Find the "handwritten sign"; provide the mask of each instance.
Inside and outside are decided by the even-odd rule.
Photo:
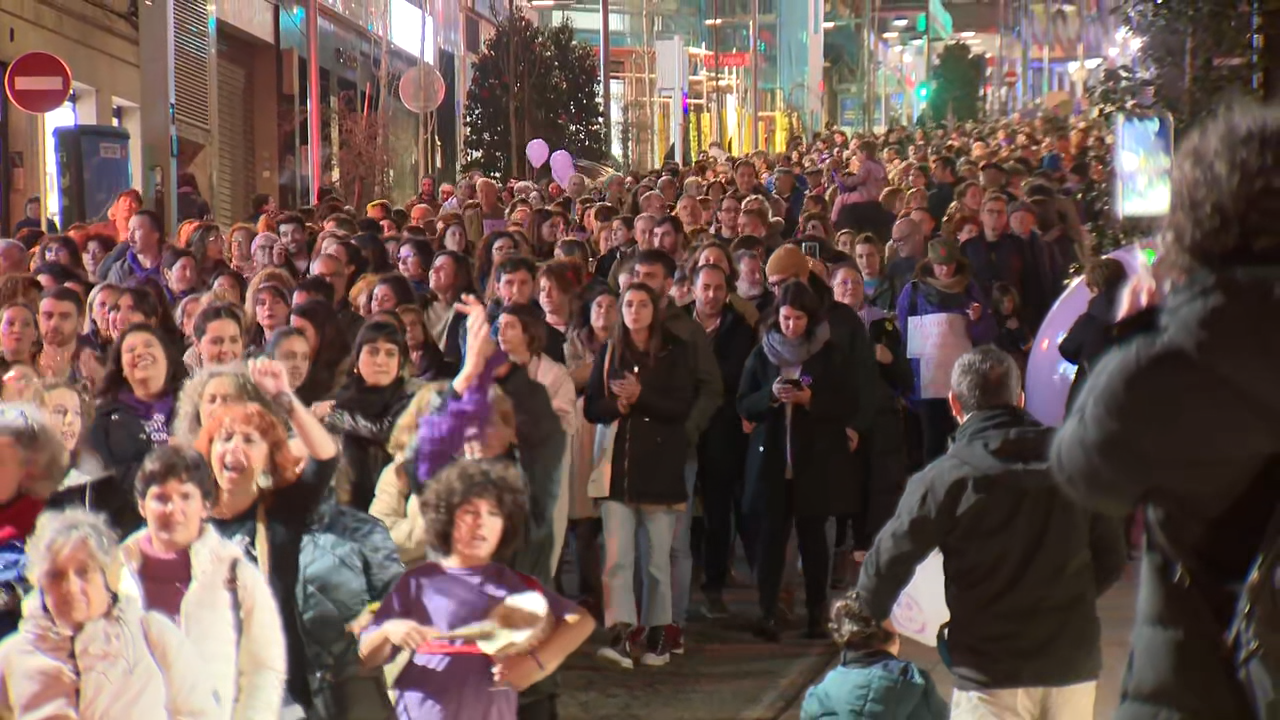
[[[936,647],[939,628],[951,619],[946,600],[942,553],[936,550],[918,565],[911,581],[900,595],[891,613],[891,619],[895,627],[901,635],[931,647]]]
[[[951,389],[951,372],[957,360],[973,347],[968,332],[968,316],[949,313],[934,313],[908,319],[907,356],[919,360],[920,397],[926,399],[946,398]]]

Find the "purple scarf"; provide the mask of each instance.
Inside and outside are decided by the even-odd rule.
[[[173,395],[166,395],[153,401],[149,401],[139,398],[131,389],[124,389],[119,394],[119,400],[138,416],[142,421],[146,434],[153,445],[167,444],[169,440],[169,431],[168,427],[175,405],[175,401]]]

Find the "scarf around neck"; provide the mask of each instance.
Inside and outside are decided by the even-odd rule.
[[[787,338],[779,329],[774,328],[767,332],[761,343],[767,358],[780,368],[787,367],[800,366],[821,349],[830,338],[830,329],[828,323],[822,322],[811,335],[793,339]]]
[[[368,419],[380,420],[389,415],[393,405],[400,400],[404,393],[405,381],[403,375],[399,376],[389,385],[378,387],[369,386],[359,375],[353,375],[335,395],[335,406],[350,413]]]

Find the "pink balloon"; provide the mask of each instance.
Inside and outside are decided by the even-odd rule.
[[[567,187],[570,176],[576,172],[572,156],[566,150],[557,150],[552,154],[550,159],[552,175],[553,179],[563,187]]]
[[[1058,350],[1058,346],[1076,321],[1085,311],[1091,296],[1082,278],[1076,278],[1067,288],[1052,307],[1041,326],[1028,359],[1025,384],[1026,408],[1036,419],[1048,426],[1060,426],[1064,418],[1066,401],[1076,372],[1076,366],[1064,360]],[[1130,275],[1139,269],[1140,251],[1135,244],[1111,253],[1107,256],[1122,261]]]
[[[526,147],[526,157],[529,163],[535,168],[540,168],[547,162],[550,152],[548,144],[541,138],[530,140]]]

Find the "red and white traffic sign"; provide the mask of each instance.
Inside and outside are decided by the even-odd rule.
[[[68,65],[58,56],[42,51],[24,53],[10,64],[5,75],[5,92],[10,101],[20,109],[33,114],[42,114],[53,111],[64,104],[70,95],[72,87],[72,77]]]
[[[1003,77],[1004,84],[1012,86],[1017,84],[1019,76],[1016,70],[1010,69],[1006,71]]]

